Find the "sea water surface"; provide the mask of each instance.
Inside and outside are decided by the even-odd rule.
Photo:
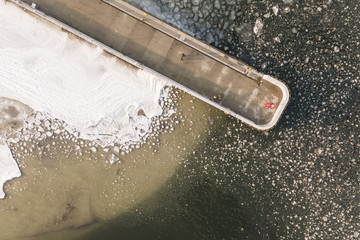
[[[129,192],[123,193],[125,198],[134,199],[134,204],[121,211],[115,211],[114,216],[105,223],[97,219],[78,229],[70,228],[64,232],[35,236],[34,239],[64,238],[75,239],[358,239],[360,235],[360,166],[360,131],[359,127],[360,103],[359,95],[360,11],[356,0],[344,1],[325,0],[311,1],[255,1],[228,0],[216,1],[205,0],[177,1],[157,0],[137,1],[133,2],[151,13],[176,25],[251,65],[286,82],[291,89],[292,97],[291,102],[277,127],[267,132],[259,132],[198,101],[185,97],[184,103],[185,109],[183,117],[189,125],[178,136],[187,136],[186,139],[177,137],[168,140],[159,153],[165,151],[166,155],[159,163],[161,167],[171,159],[179,164],[156,191],[137,201],[136,190],[131,196]],[[141,156],[134,155],[133,161],[140,162],[152,155],[148,152]],[[201,134],[191,135],[194,129],[199,129],[203,122],[208,123]],[[183,143],[191,139],[192,148],[184,148]],[[179,156],[173,149],[182,149],[183,155]],[[140,173],[135,179],[143,179],[144,175]]]
[[[97,231],[99,235],[120,236],[131,239],[329,239],[358,239],[360,235],[360,194],[359,187],[360,173],[359,106],[360,64],[360,9],[357,1],[335,1],[329,0],[307,1],[258,1],[226,0],[221,1],[199,0],[184,1],[150,0],[143,1],[131,0],[130,2],[200,38],[264,72],[277,77],[287,83],[291,90],[292,96],[291,102],[277,127],[268,132],[259,132],[241,124],[235,119],[229,118],[199,145],[196,151],[189,154],[188,160],[159,193],[141,205],[141,210],[147,212],[140,215],[135,212],[120,216],[116,221]]]

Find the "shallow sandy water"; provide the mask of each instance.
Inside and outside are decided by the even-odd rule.
[[[179,112],[174,118],[180,122],[173,131],[162,134],[128,155],[120,156],[121,161],[110,165],[109,158],[115,152],[100,148],[95,151],[91,145],[77,150],[74,141],[68,140],[61,140],[61,134],[52,136],[38,142],[31,139],[11,145],[12,149],[21,149],[14,152],[22,170],[22,177],[11,181],[4,187],[8,197],[1,201],[0,212],[1,239],[24,239],[33,238],[38,240],[41,236],[45,239],[58,237],[75,238],[98,224],[117,216],[144,201],[163,185],[176,171],[185,160],[188,154],[194,150],[199,139],[203,138],[212,123],[215,112],[210,110],[208,105],[184,93],[178,93],[182,96],[177,105]]]

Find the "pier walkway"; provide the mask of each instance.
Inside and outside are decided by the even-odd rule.
[[[277,123],[289,100],[289,92],[287,86],[281,82],[271,77],[258,72],[247,65],[228,56],[218,50],[146,13],[124,1],[115,0],[24,0],[29,4],[36,3],[40,11],[55,18],[112,48],[178,83],[177,86],[216,107],[240,119],[246,123],[258,129],[263,130],[271,128]],[[269,102],[273,103],[274,108],[264,107]]]

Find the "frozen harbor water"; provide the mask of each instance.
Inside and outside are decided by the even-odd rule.
[[[219,239],[358,239],[360,230],[359,215],[360,144],[359,97],[360,8],[355,0],[345,2],[329,1],[205,1],[171,1],[155,0],[145,1],[129,0],[134,4],[143,8],[158,17],[176,25],[251,65],[285,81],[291,89],[292,101],[278,127],[267,133],[255,133],[232,120],[199,149],[186,169],[200,172],[190,180],[181,177],[173,181],[182,182],[175,187],[185,189],[180,195],[182,200],[173,199],[169,204],[183,204],[187,206],[178,215],[178,226],[182,226],[180,219],[191,219],[183,222],[184,237]],[[169,223],[171,211],[158,210],[157,214],[169,214]],[[184,177],[193,171],[184,169]]]
[[[230,118],[217,125],[217,118],[210,115],[198,101],[188,101],[185,105],[193,107],[184,118],[193,130],[208,122],[206,136],[186,135],[190,130],[182,132],[186,142],[192,140],[201,145],[195,150],[188,148],[179,169],[168,179],[157,193],[147,195],[146,201],[137,202],[125,211],[118,211],[117,218],[76,237],[73,233],[82,229],[67,231],[67,239],[117,239],[130,236],[134,239],[152,238],[157,239],[342,239],[358,239],[360,230],[359,215],[360,143],[359,60],[360,44],[359,33],[360,18],[358,2],[354,0],[344,2],[328,1],[267,1],[193,1],[215,8],[212,3],[230,11],[218,13],[217,18],[228,22],[233,15],[227,13],[234,9],[235,18],[215,45],[249,64],[284,80],[291,89],[293,101],[286,110],[284,117],[276,128],[269,132],[257,132]],[[184,22],[194,21],[192,1],[161,1],[153,0],[148,3],[158,6],[151,14],[171,18],[177,5]],[[180,138],[172,138],[176,144],[164,146],[168,159],[177,157],[176,149],[183,149],[184,145],[177,142]],[[196,20],[214,31],[221,30],[209,17]],[[254,34],[254,27],[259,17],[264,25],[259,35]],[[120,180],[131,185],[143,178],[141,173],[127,182],[126,177]],[[124,199],[138,199],[135,192],[124,192]],[[14,215],[19,205],[9,206],[7,211]],[[103,195],[101,200],[108,199],[107,204],[119,203]],[[195,118],[191,115],[202,110],[201,118]],[[167,161],[159,161],[160,173]],[[107,186],[118,186],[109,181]],[[214,116],[224,116],[218,112]],[[66,203],[62,209],[66,212]]]

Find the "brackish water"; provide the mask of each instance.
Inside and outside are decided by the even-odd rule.
[[[357,0],[341,1],[295,1],[187,0],[132,0],[147,11],[176,25],[264,72],[285,81],[291,90],[292,98],[290,103],[278,125],[268,132],[259,132],[220,112],[209,107],[196,121],[205,121],[211,125],[200,138],[194,150],[187,152],[187,157],[180,160],[179,168],[157,192],[107,221],[61,233],[36,237],[36,239],[63,239],[64,235],[71,239],[360,239],[360,138],[359,60],[360,56],[360,12]],[[260,33],[255,34],[253,30],[257,19],[263,24]],[[203,105],[195,100],[193,111]],[[193,120],[191,115],[182,115],[189,120]]]

